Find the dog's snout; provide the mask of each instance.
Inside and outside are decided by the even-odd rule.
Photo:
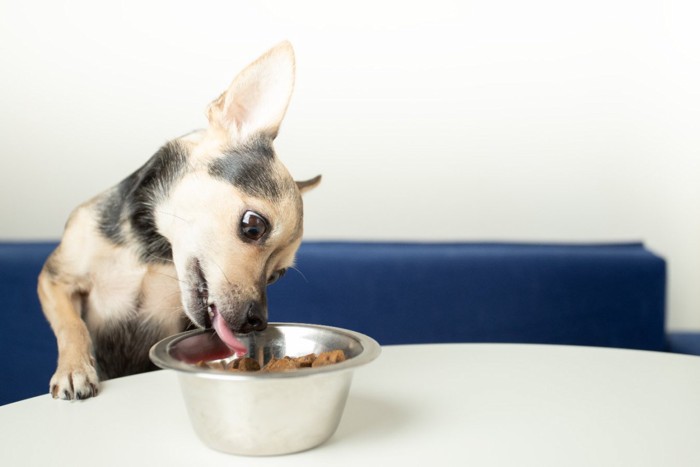
[[[261,331],[267,328],[267,311],[265,306],[261,303],[257,301],[252,301],[248,303],[246,315],[246,319],[244,327],[247,330],[244,332]]]

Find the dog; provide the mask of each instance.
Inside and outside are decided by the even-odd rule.
[[[207,109],[208,127],[167,142],[138,170],[112,188],[77,207],[69,217],[59,245],[48,258],[38,278],[38,292],[43,311],[55,335],[58,348],[58,366],[50,381],[50,395],[62,399],[84,399],[98,395],[100,381],[155,369],[148,356],[149,348],[161,339],[189,328],[212,328],[235,353],[246,352],[234,334],[264,330],[268,319],[266,287],[281,277],[293,262],[303,234],[303,193],[319,185],[320,176],[296,183],[272,147],[290,100],[295,80],[295,58],[291,44],[282,42],[242,70],[227,89]]]

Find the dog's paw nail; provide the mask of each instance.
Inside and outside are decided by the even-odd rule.
[[[92,365],[87,364],[83,365],[76,365],[69,369],[61,366],[54,375],[50,383],[50,392],[53,398],[67,400],[81,400],[96,396],[98,392],[98,379],[96,371]]]
[[[98,392],[97,386],[91,383],[89,385],[80,390],[76,391],[75,398],[79,400],[83,400],[88,398],[97,396]]]

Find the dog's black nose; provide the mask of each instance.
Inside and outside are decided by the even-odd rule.
[[[255,301],[251,301],[247,307],[246,320],[244,327],[245,331],[243,332],[259,331],[266,329],[267,325],[267,309],[262,303]]]

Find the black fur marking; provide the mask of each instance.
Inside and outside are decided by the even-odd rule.
[[[148,355],[150,347],[163,338],[168,336],[158,325],[145,323],[138,315],[132,318],[109,324],[102,328],[93,335],[93,342],[99,379],[108,379],[155,370],[156,366],[151,362]]]
[[[187,155],[185,149],[176,142],[169,142],[161,148],[139,169],[114,188],[98,206],[99,218],[99,228],[102,234],[116,244],[123,245],[128,242],[124,234],[128,225],[138,244],[141,257],[146,262],[157,263],[169,262],[172,258],[171,244],[156,229],[154,207],[156,201],[165,197],[172,186],[184,173],[187,166]]]
[[[209,167],[210,175],[227,181],[249,195],[274,200],[280,199],[289,188],[278,178],[273,175],[271,169],[272,162],[275,158],[271,139],[263,137],[258,137],[243,145],[232,148],[226,151],[223,156],[211,163]]]

